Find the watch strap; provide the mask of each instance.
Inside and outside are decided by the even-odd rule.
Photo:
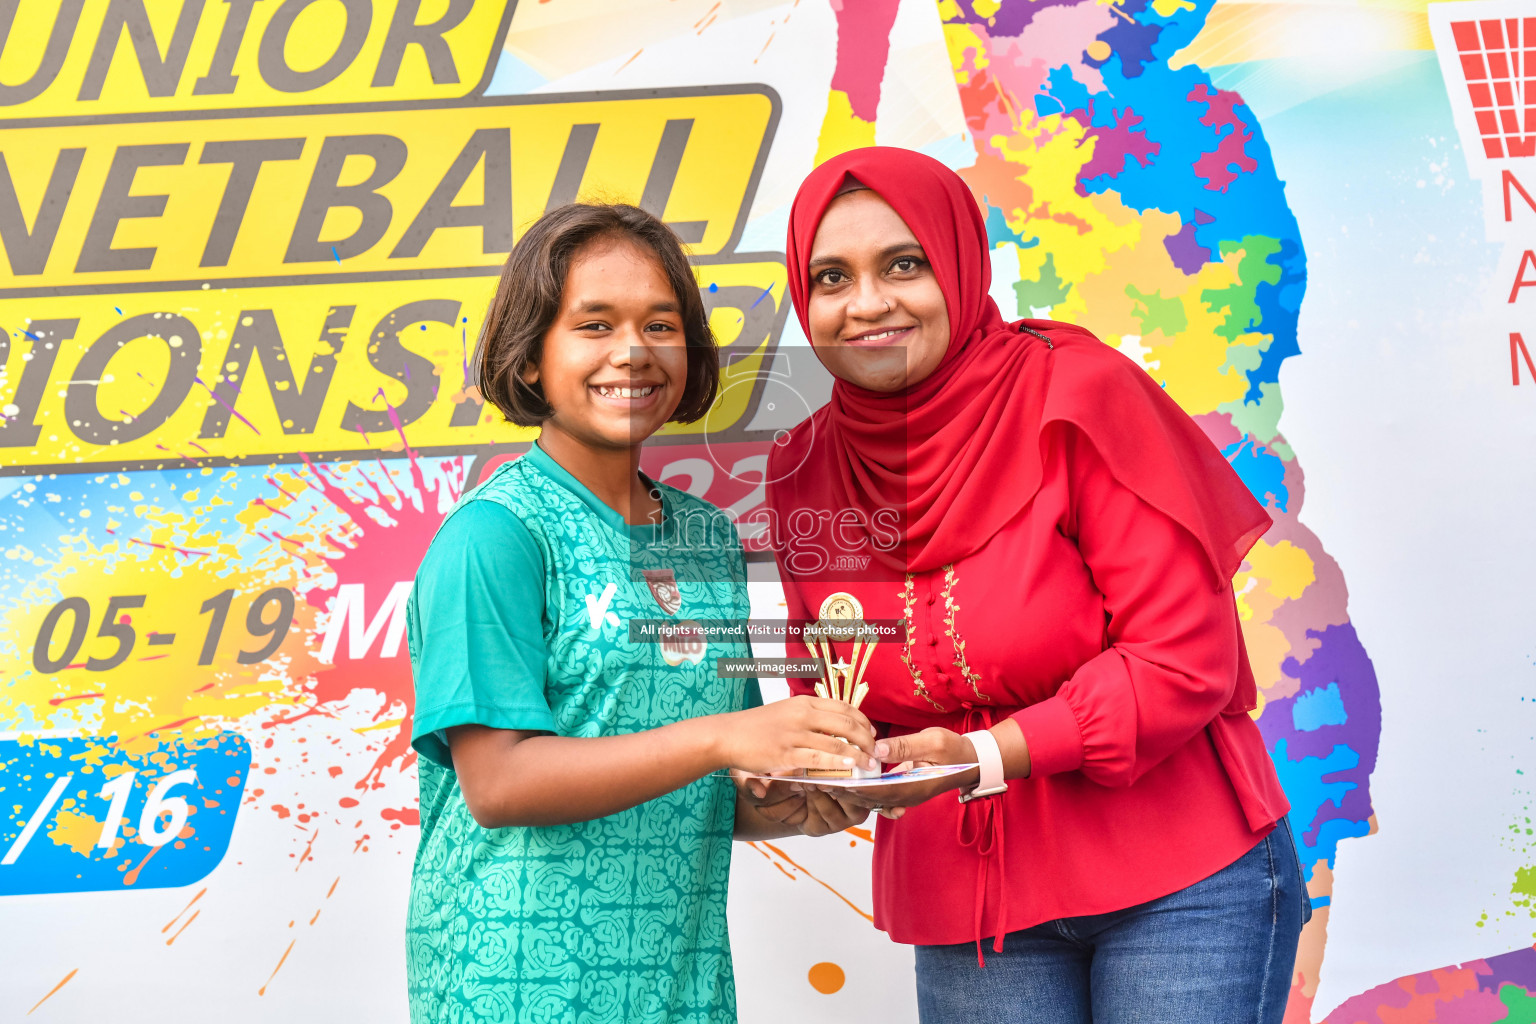
[[[963,735],[972,743],[979,766],[979,778],[977,783],[970,791],[959,796],[961,802],[1005,792],[1007,788],[1001,751],[995,737],[990,730],[977,730]]]

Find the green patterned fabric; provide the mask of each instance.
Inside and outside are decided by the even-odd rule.
[[[732,1022],[737,1016],[725,911],[736,794],[728,780],[712,776],[620,814],[567,826],[483,829],[470,816],[453,770],[444,730],[470,723],[583,737],[613,736],[760,704],[756,681],[718,677],[716,658],[750,656],[748,644],[711,641],[704,655],[627,641],[629,619],[746,619],[749,612],[743,556],[734,529],[717,508],[661,485],[666,527],[630,527],[536,445],[463,497],[441,526],[418,572],[408,611],[408,640],[417,693],[412,743],[420,755],[421,840],[414,866],[406,929],[410,1013],[412,1024]],[[682,606],[670,617],[649,584],[631,569],[672,569]]]

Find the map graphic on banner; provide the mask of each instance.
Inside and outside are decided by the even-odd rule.
[[[1275,521],[1234,580],[1247,646],[1261,694],[1257,719],[1292,804],[1291,821],[1316,911],[1303,939],[1288,1019],[1307,1021],[1323,957],[1336,844],[1373,831],[1369,786],[1381,727],[1375,672],[1349,621],[1340,569],[1298,517],[1305,496],[1301,462],[1280,434],[1280,363],[1299,352],[1297,322],[1306,282],[1305,250],[1259,125],[1239,94],[1217,88],[1203,69],[1171,59],[1196,39],[1210,5],[1131,0],[1123,5],[1006,3],[983,18],[975,6],[943,5],[946,35],[976,153],[975,163],[960,169],[987,212],[995,266],[1004,263],[1020,315],[1041,314],[1082,324],[1138,361],[1201,424]]]
[[[403,907],[404,893],[369,892],[363,879],[403,879],[418,825],[404,611],[417,561],[457,495],[532,440],[481,403],[470,366],[482,315],[513,239],[547,207],[581,197],[633,201],[665,218],[689,245],[725,367],[721,401],[703,423],[672,427],[646,450],[645,470],[746,517],[759,505],[775,411],[764,397],[789,316],[781,229],[795,182],[819,159],[875,142],[921,146],[959,170],[985,211],[1002,312],[1079,322],[1140,363],[1198,421],[1275,520],[1233,584],[1262,701],[1256,716],[1292,804],[1291,820],[1316,912],[1302,939],[1287,1024],[1528,1020],[1536,1013],[1536,950],[1467,950],[1481,959],[1396,980],[1315,1013],[1339,846],[1378,831],[1370,785],[1383,730],[1376,671],[1350,620],[1344,572],[1302,520],[1305,458],[1281,434],[1280,366],[1306,347],[1297,325],[1307,286],[1306,245],[1255,112],[1211,73],[1212,30],[1241,37],[1266,6],[1195,0],[822,0],[609,4],[381,0],[375,3],[21,2],[0,47],[0,679],[0,898],[29,913],[90,903],[116,922],[52,975],[13,966],[0,988],[0,1014],[64,1020],[92,1005],[70,1001],[155,972],[213,927],[240,955],[186,983],[240,1020],[262,1019],[289,984],[316,1018],[362,994],[330,993],[328,962],[366,962],[402,973],[400,922],[370,904]],[[1536,33],[1515,0],[1431,5],[1430,23],[1467,159],[1483,182],[1489,237],[1507,241],[1499,280],[1536,284],[1515,224],[1534,222],[1536,106],[1524,106]],[[765,888],[815,889],[839,924],[868,930],[867,899],[785,844],[755,843],[736,857],[772,866]],[[723,48],[732,79],[595,88],[662,46]],[[755,68],[812,20],[836,34],[828,65],[768,86]],[[788,1008],[855,988],[859,962],[805,962],[777,996]],[[870,832],[860,827],[840,847],[842,877],[867,872]],[[910,76],[931,55],[956,94],[932,100]],[[913,129],[931,110],[954,108],[954,137]],[[1517,383],[1530,355],[1511,320],[1510,355]],[[781,1006],[742,1007],[744,1019],[777,1019]],[[155,1019],[194,1020],[192,1001]]]

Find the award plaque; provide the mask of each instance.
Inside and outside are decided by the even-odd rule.
[[[815,686],[816,694],[824,698],[843,701],[857,708],[869,690],[863,678],[877,642],[873,637],[873,631],[864,623],[862,606],[854,596],[845,592],[836,592],[827,597],[821,605],[817,621],[806,627],[805,642],[812,655],[822,659],[822,676]],[[880,773],[855,766],[841,769],[806,769],[807,777],[836,778],[872,778]],[[836,657],[834,642],[852,641],[849,660]]]

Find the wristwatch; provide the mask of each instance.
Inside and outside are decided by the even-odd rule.
[[[961,802],[1002,793],[1007,789],[1001,752],[995,737],[989,730],[978,730],[963,735],[973,744],[980,771],[978,783],[968,792],[958,796]]]

